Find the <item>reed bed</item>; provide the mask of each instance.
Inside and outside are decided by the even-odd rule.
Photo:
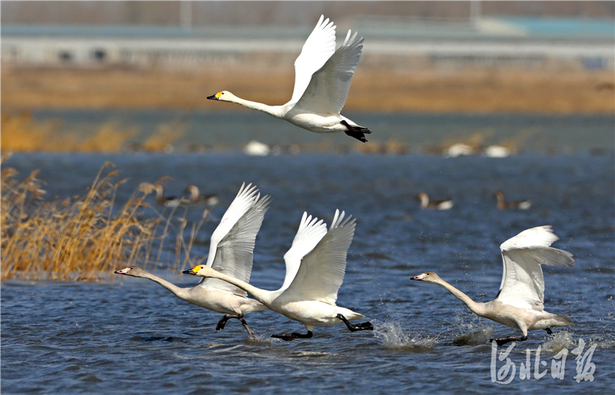
[[[115,198],[118,188],[125,184],[126,180],[114,181],[119,171],[115,169],[104,174],[114,164],[107,162],[101,168],[88,191],[83,196],[48,202],[43,199],[46,194],[43,181],[37,178],[38,170],[21,180],[17,180],[18,172],[12,168],[3,168],[1,175],[2,188],[1,211],[1,279],[38,280],[60,280],[64,281],[110,279],[113,270],[125,266],[137,265],[144,268],[154,262],[159,267],[167,267],[178,273],[190,260],[190,252],[194,239],[206,217],[206,212],[198,224],[192,224],[189,242],[185,242],[183,235],[185,229],[189,224],[185,217],[175,217],[175,209],[165,216],[158,213],[144,201],[150,190],[138,188],[123,207],[115,208]],[[170,239],[174,244],[173,249],[166,246]]]

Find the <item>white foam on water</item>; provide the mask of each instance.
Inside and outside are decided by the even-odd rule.
[[[470,332],[464,333],[453,338],[453,343],[457,345],[480,345],[485,344],[492,338],[494,330],[494,326],[490,325],[471,325],[465,324],[464,327],[469,327],[465,330],[471,330]]]
[[[434,348],[437,338],[430,336],[420,336],[422,335],[413,336],[403,331],[403,330],[398,322],[388,322],[374,321],[374,334],[383,344],[387,349],[401,349],[421,351],[430,350]]]
[[[245,341],[246,344],[252,346],[269,346],[273,344],[273,338],[269,336],[265,335],[263,335],[255,334],[255,337],[247,337]]]
[[[556,353],[560,352],[561,350],[566,349],[574,348],[572,335],[574,333],[563,330],[565,331],[559,331],[549,336],[549,340],[543,343],[542,349]]]

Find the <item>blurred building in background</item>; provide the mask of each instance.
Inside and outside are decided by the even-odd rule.
[[[109,67],[195,69],[210,66],[223,67],[242,65],[270,70],[291,64],[321,13],[335,21],[341,36],[347,29],[358,30],[366,39],[362,68],[384,67],[392,71],[431,69],[455,70],[475,67],[565,70],[614,69],[615,2],[487,2],[481,1],[459,2],[204,2],[143,2],[139,1],[93,2],[30,2],[2,1],[2,63],[20,66],[104,68]]]

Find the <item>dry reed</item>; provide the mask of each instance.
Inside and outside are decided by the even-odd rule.
[[[108,162],[103,165],[86,194],[80,197],[58,201],[46,202],[41,198],[45,195],[42,181],[37,178],[37,170],[22,180],[16,180],[17,172],[14,168],[3,168],[1,175],[2,189],[1,212],[1,279],[42,280],[93,280],[111,277],[112,270],[122,266],[137,265],[144,267],[153,262],[161,263],[164,243],[172,236],[168,231],[174,219],[179,221],[178,233],[175,237],[175,248],[171,254],[173,263],[165,265],[179,272],[190,260],[189,255],[196,233],[205,219],[207,211],[198,225],[194,225],[190,242],[184,243],[183,232],[188,223],[185,218],[173,218],[174,210],[166,217],[159,214],[145,217],[142,211],[150,206],[143,201],[149,192],[136,190],[126,204],[118,209],[114,209],[115,196],[118,188],[127,180],[112,181],[119,171],[112,171],[103,176],[104,169],[114,165]],[[156,254],[155,243],[159,243]],[[159,229],[164,223],[164,230]]]

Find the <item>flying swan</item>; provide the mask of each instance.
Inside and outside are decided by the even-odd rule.
[[[329,231],[323,221],[304,213],[297,233],[289,250],[284,256],[286,271],[284,282],[280,289],[273,291],[264,290],[253,286],[242,280],[232,277],[206,266],[197,266],[182,273],[227,281],[246,291],[270,309],[304,324],[307,330],[307,334],[297,333],[278,334],[271,336],[289,341],[299,338],[312,338],[314,326],[331,325],[343,322],[350,331],[373,330],[372,323],[366,322],[352,325],[349,320],[364,318],[363,315],[336,305],[337,293],[343,281],[346,264],[346,255],[354,234],[355,220],[349,217],[344,220],[344,212],[340,213],[337,209]]]
[[[256,236],[260,228],[270,200],[268,195],[261,199],[257,187],[244,183],[211,236],[209,255],[206,263],[208,267],[213,267],[220,272],[247,282],[250,279],[253,261],[253,252]],[[256,337],[243,318],[245,314],[266,309],[264,305],[256,300],[247,297],[246,292],[226,282],[215,279],[203,278],[196,286],[188,288],[179,287],[138,267],[127,267],[113,273],[137,277],[146,278],[159,284],[171,292],[180,299],[212,311],[225,314],[223,318],[218,322],[216,330],[223,329],[229,319],[234,318],[239,319],[250,337]]]
[[[545,287],[541,264],[552,266],[574,266],[574,260],[572,254],[549,246],[559,238],[552,232],[551,226],[542,226],[526,230],[500,245],[503,261],[503,276],[499,292],[494,301],[483,303],[475,302],[465,294],[443,280],[435,272],[427,272],[411,278],[415,280],[429,282],[441,285],[469,307],[473,313],[492,320],[507,326],[520,329],[523,335],[521,338],[512,336],[494,339],[499,346],[512,341],[525,341],[527,337],[527,331],[543,329],[549,334],[553,333],[549,327],[560,327],[574,325],[573,321],[566,315],[557,315],[544,311],[544,291]]]
[[[340,114],[348,95],[353,75],[361,57],[363,38],[357,36],[356,31],[352,36],[350,30],[341,46],[336,51],[336,26],[322,15],[306,41],[299,56],[294,63],[295,71],[295,84],[291,100],[284,105],[272,106],[239,98],[226,90],[207,97],[207,99],[236,103],[248,108],[261,111],[313,132],[320,133],[345,132],[346,134],[363,142],[367,142],[364,134],[371,134],[370,130],[357,124]]]

